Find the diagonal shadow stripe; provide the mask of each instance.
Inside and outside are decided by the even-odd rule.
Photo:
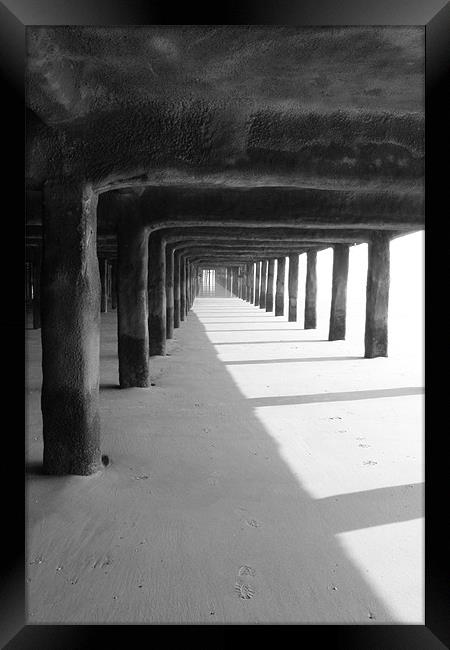
[[[321,514],[335,533],[418,519],[424,516],[425,505],[424,500],[424,483],[416,483],[375,489],[346,494],[338,494],[317,500],[316,504],[320,507]]]
[[[253,407],[278,406],[326,402],[343,401],[348,401],[372,399],[376,399],[388,397],[397,397],[424,394],[424,387],[398,387],[400,388],[380,389],[342,392],[336,393],[325,393],[306,395],[299,395],[275,397],[255,398],[248,398]]]
[[[353,356],[349,356],[345,357],[326,357],[304,358],[266,359],[230,361],[223,362],[226,365],[243,365],[266,364],[289,363],[317,362],[340,361],[362,360],[364,357]]]

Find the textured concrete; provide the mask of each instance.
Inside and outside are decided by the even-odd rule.
[[[366,305],[365,348],[365,358],[371,358],[381,356],[387,356],[388,344],[388,314],[390,274],[390,247],[389,238],[382,234],[377,234],[369,244],[368,249],[368,266],[366,292],[367,292]]]
[[[180,254],[176,249],[174,252],[174,328],[178,328],[180,326],[181,314],[181,296],[180,275],[181,271],[180,262]]]
[[[142,387],[149,387],[149,358],[148,305],[147,293],[148,289],[148,234],[139,221],[129,213],[119,222],[118,235],[118,336],[119,382],[121,388]]]
[[[268,262],[267,281],[266,304],[266,311],[271,312],[274,310],[274,282],[275,260],[271,258]]]
[[[275,306],[275,316],[280,316],[284,315],[284,295],[285,281],[286,263],[286,259],[284,256],[277,259],[277,274],[276,283]]]
[[[349,260],[349,247],[344,244],[338,244],[334,246],[333,255],[332,291],[330,317],[329,336],[330,341],[345,339],[346,329],[347,295],[347,284]]]
[[[305,306],[304,325],[305,329],[315,329],[317,321],[316,305],[317,299],[317,282],[316,269],[317,253],[314,249],[307,252],[307,264],[305,290]]]
[[[170,245],[166,245],[166,338],[168,339],[173,338],[174,322],[174,249]]]
[[[254,306],[259,306],[260,302],[261,282],[261,263],[260,261],[256,261],[255,283]]]
[[[45,190],[45,242],[41,285],[42,325],[42,357],[43,379],[41,404],[43,417],[44,471],[49,474],[93,474],[101,468],[100,439],[100,420],[98,407],[99,357],[100,277],[95,245],[97,197],[89,186],[72,183],[68,186],[48,183]]]
[[[148,317],[149,343],[150,355],[164,355],[166,351],[166,268],[165,243],[158,232],[153,232],[149,238],[148,271]]]
[[[266,309],[267,285],[268,260],[263,260],[261,264],[261,285],[260,292],[259,305],[260,309]]]
[[[298,276],[299,258],[298,254],[291,254],[289,257],[288,284],[288,322],[297,322]]]

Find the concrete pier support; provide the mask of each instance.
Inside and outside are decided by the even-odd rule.
[[[138,220],[134,223],[128,212],[118,224],[117,236],[118,254],[118,276],[117,280],[118,296],[118,346],[119,368],[119,383],[121,388],[140,387],[146,387],[150,386],[149,369],[149,345],[147,293],[148,251],[148,233]]]
[[[181,315],[180,303],[181,299],[180,288],[180,255],[179,251],[174,250],[174,267],[173,280],[174,288],[173,286],[174,298],[174,328],[179,328],[180,324]]]
[[[299,254],[291,254],[289,257],[288,288],[288,322],[297,322],[297,306],[298,286],[299,264]]]
[[[255,283],[255,267],[254,263],[250,263],[252,264],[249,264],[249,295],[248,299],[251,305],[252,304],[254,303]]]
[[[99,268],[96,247],[97,221],[96,217],[97,197],[90,186],[77,182],[65,185],[47,182],[43,189],[45,210],[43,224],[44,243],[41,286],[42,320],[41,334],[42,342],[42,366],[43,378],[41,400],[44,445],[43,468],[46,474],[64,474],[87,475],[94,473],[101,468],[99,398],[100,288]]]
[[[275,316],[280,316],[284,315],[284,297],[285,277],[285,273],[286,257],[281,257],[277,259],[277,275],[276,282],[275,305]]]
[[[186,293],[185,300],[185,310],[186,308],[185,317],[187,318],[188,313],[190,309],[189,286],[190,288],[190,264],[188,259],[186,259],[185,262],[186,267],[185,274],[185,289]]]
[[[186,316],[186,265],[184,255],[181,254],[180,257],[180,321],[184,321]]]
[[[304,327],[306,329],[315,329],[317,325],[316,302],[317,304],[317,276],[316,271],[317,251],[313,250],[307,251],[307,265],[305,291],[305,304]]]
[[[268,262],[267,260],[263,260],[261,266],[261,284],[259,304],[260,309],[265,309],[266,307],[267,278]]]
[[[165,355],[166,351],[166,317],[165,266],[166,262],[165,255],[165,241],[157,231],[150,234],[149,241],[148,280],[148,316],[149,338],[149,347],[150,355]]]
[[[347,285],[349,258],[349,245],[345,244],[334,244],[333,261],[332,292],[330,317],[329,334],[329,340],[344,340],[346,329],[346,307]]]
[[[274,284],[275,264],[275,260],[271,258],[268,262],[267,284],[266,299],[266,311],[272,312],[274,308]]]
[[[117,309],[117,260],[113,260],[111,266],[111,309]]]
[[[242,283],[241,296],[244,301],[247,301],[248,282],[247,271],[247,267],[246,265],[242,267]]]
[[[173,339],[174,323],[174,250],[172,246],[166,244],[166,339]]]
[[[368,266],[366,292],[365,352],[365,358],[386,357],[388,349],[388,315],[390,272],[390,240],[387,233],[377,231],[368,245]]]
[[[232,272],[232,294],[236,297],[238,297],[238,269],[237,267],[233,267]]]
[[[230,296],[232,291],[232,286],[231,282],[232,280],[231,269],[232,268],[228,267],[226,269],[226,286],[227,292],[228,292]]]
[[[257,263],[256,261],[255,283],[254,304],[255,306],[259,306],[260,302],[260,293],[261,271],[261,263],[259,260]]]
[[[34,249],[33,270],[33,300],[32,304],[33,310],[33,329],[39,329],[41,326],[41,277],[42,255],[40,247]]]
[[[108,260],[105,258],[100,258],[99,261],[100,276],[101,284],[101,298],[100,309],[102,313],[106,313],[108,310],[108,295],[107,291],[108,275]]]

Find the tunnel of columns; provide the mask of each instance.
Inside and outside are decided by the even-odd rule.
[[[199,295],[232,297],[310,331],[317,327],[317,259],[320,252],[330,248],[333,256],[328,341],[344,341],[346,336],[347,282],[351,246],[368,244],[364,341],[364,358],[387,357],[391,241],[424,228],[423,163],[423,28],[216,28],[186,28],[28,27],[27,118],[26,294],[33,328],[41,330],[42,378],[43,473],[53,475],[92,475],[109,462],[102,452],[102,425],[99,406],[99,358],[101,322],[110,311],[117,314],[117,382],[121,389],[150,388],[153,358],[166,355],[168,345],[187,324]],[[298,272],[301,256],[306,260],[304,273]]]

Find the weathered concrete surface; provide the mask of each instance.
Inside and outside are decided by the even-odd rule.
[[[297,322],[297,302],[298,286],[299,258],[298,254],[289,255],[288,285],[288,322]]]
[[[249,301],[252,305],[254,303],[255,295],[255,263],[252,262],[249,266]]]
[[[307,264],[305,290],[305,304],[304,325],[305,329],[315,329],[317,322],[316,304],[317,300],[317,277],[316,273],[317,253],[314,249],[307,252]]]
[[[99,348],[100,282],[98,261],[96,251],[96,212],[97,198],[90,186],[72,182],[69,186],[49,182],[45,189],[44,249],[41,290],[42,316],[42,361],[43,377],[41,405],[43,417],[44,471],[49,474],[73,474],[86,475],[94,473],[101,468],[100,446],[99,391]]]
[[[111,309],[117,309],[117,260],[113,260],[111,267]]]
[[[254,304],[255,306],[259,306],[260,302],[261,288],[261,263],[260,261],[256,261],[255,283]]]
[[[261,285],[260,292],[259,305],[260,309],[266,309],[267,283],[268,260],[263,260],[261,264]]]
[[[181,253],[180,258],[180,317],[180,321],[184,321],[186,317],[186,261],[185,257]]]
[[[180,286],[181,278],[180,274],[181,272],[181,265],[180,254],[178,250],[174,250],[174,328],[178,328],[180,326],[181,314],[181,284]]]
[[[166,263],[165,248],[165,243],[158,233],[154,231],[149,238],[148,273],[148,315],[149,345],[150,355],[164,355],[166,352],[166,275],[165,267]]]
[[[349,259],[349,245],[341,244],[334,245],[333,254],[332,291],[330,316],[329,337],[330,341],[345,339],[346,327],[347,286]]]
[[[119,368],[119,383],[121,388],[146,387],[150,386],[149,373],[149,342],[148,319],[148,283],[147,279],[148,269],[148,232],[141,224],[137,216],[128,212],[124,216],[118,226],[118,279],[118,346]]]
[[[423,123],[424,27],[330,27],[309,29],[274,26],[238,27],[226,26],[111,28],[36,26],[27,29],[27,105],[32,116],[29,120],[27,179],[36,186],[52,171],[71,167],[104,190],[124,184],[166,183],[168,177],[179,184],[217,182],[230,184],[325,187],[404,187],[407,192],[420,188],[423,177]]]
[[[232,294],[236,297],[238,297],[238,268],[233,266],[232,271]]]
[[[108,295],[107,291],[108,273],[108,261],[105,257],[99,260],[100,278],[101,284],[101,292],[100,311],[105,314],[108,310]]]
[[[267,284],[266,301],[266,311],[272,312],[274,308],[274,279],[275,261],[273,258],[268,261]]]
[[[275,306],[275,316],[280,316],[284,315],[284,295],[285,279],[286,259],[284,256],[277,259],[277,274],[276,283]]]
[[[33,262],[33,304],[32,302],[33,310],[33,329],[40,329],[41,325],[41,277],[42,255],[41,247],[37,247],[34,249]]]
[[[168,339],[173,338],[174,324],[174,249],[170,245],[166,245],[166,338]]]
[[[388,317],[390,270],[390,245],[389,238],[382,233],[375,233],[368,247],[368,266],[366,292],[365,354],[365,358],[383,357],[387,356],[388,344]]]

